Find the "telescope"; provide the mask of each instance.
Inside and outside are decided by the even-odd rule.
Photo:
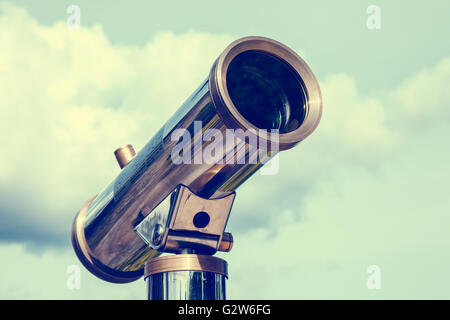
[[[105,189],[85,203],[75,217],[72,232],[73,247],[81,263],[98,278],[115,283],[128,283],[144,277],[147,282],[149,299],[226,299],[225,282],[228,277],[227,262],[213,255],[219,251],[228,253],[233,245],[233,235],[225,230],[236,193],[236,189],[279,152],[292,148],[312,133],[320,121],[322,110],[322,98],[317,80],[305,61],[286,46],[272,39],[251,36],[239,39],[228,45],[215,61],[208,76],[184,103],[137,154],[130,144],[114,151],[122,171]]]

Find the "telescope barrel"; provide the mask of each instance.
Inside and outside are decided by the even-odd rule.
[[[322,100],[319,86],[310,68],[296,53],[281,43],[262,37],[246,37],[231,43],[215,61],[207,78],[145,146],[123,168],[119,175],[98,195],[86,203],[76,216],[73,226],[72,239],[74,248],[80,260],[87,269],[102,279],[116,283],[131,282],[143,276],[145,261],[160,254],[147,245],[133,230],[156,206],[179,185],[183,184],[201,197],[214,199],[230,194],[278,152],[292,148],[312,133],[320,121],[322,110]]]

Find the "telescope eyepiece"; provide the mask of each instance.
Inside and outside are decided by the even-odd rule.
[[[302,82],[297,73],[286,62],[266,52],[254,50],[249,50],[238,54],[231,62],[227,70],[226,78],[227,88],[231,99],[236,108],[242,116],[259,129],[271,130],[276,129],[281,133],[289,132],[298,128],[303,122],[305,115],[306,96]]]
[[[240,129],[246,132],[254,132],[260,141],[266,141],[273,145],[278,145],[280,151],[292,148],[311,134],[317,126],[320,120],[322,112],[322,98],[318,82],[306,62],[295,52],[286,46],[274,40],[262,37],[253,36],[239,39],[230,44],[217,59],[211,70],[209,78],[209,87],[212,101],[218,114],[227,127],[231,129]],[[276,133],[268,132],[274,129],[278,129]]]

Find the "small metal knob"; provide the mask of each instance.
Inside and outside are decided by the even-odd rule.
[[[117,161],[121,169],[125,167],[135,156],[136,154],[134,148],[129,144],[115,150],[114,153]]]
[[[221,242],[219,245],[218,251],[226,252],[230,252],[233,246],[233,237],[231,233],[225,232],[224,231],[223,236]]]

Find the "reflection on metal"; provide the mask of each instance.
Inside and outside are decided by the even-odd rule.
[[[129,144],[127,145],[122,147],[115,150],[114,153],[117,161],[121,169],[125,167],[135,156],[136,154],[134,148]]]
[[[94,197],[87,202],[86,202],[79,212],[73,224],[72,229],[72,243],[79,259],[84,266],[93,274],[98,277],[104,280],[112,282],[117,283],[129,282],[131,278],[131,273],[125,280],[120,277],[115,277],[113,272],[109,271],[106,269],[99,267],[94,258],[86,241],[84,229],[86,216],[86,213],[90,205],[96,197]],[[142,275],[139,273],[134,273],[135,280],[139,279]],[[151,259],[151,256],[147,257]]]
[[[141,238],[145,242],[154,249],[161,252],[180,253],[186,249],[193,249],[196,253],[213,254],[218,250],[223,249],[228,252],[231,248],[232,237],[228,233],[225,239],[225,243],[221,244],[225,228],[235,195],[235,192],[223,198],[211,199],[207,199],[197,196],[190,190],[186,186],[180,185],[172,192],[145,218],[135,227],[135,231]]]
[[[101,279],[117,283],[134,281],[144,274],[144,265],[151,258],[161,254],[145,241],[134,230],[148,216],[180,185],[188,187],[196,196],[206,199],[225,199],[267,161],[277,153],[295,146],[313,132],[320,120],[322,109],[322,101],[319,86],[312,72],[304,61],[293,51],[279,42],[261,37],[246,37],[231,43],[214,63],[207,78],[145,146],[129,161],[133,152],[129,149],[119,151],[118,163],[123,168],[118,176],[100,193],[80,210],[75,219],[72,237],[74,249],[79,258],[88,269]],[[215,139],[203,140],[203,133],[206,128],[215,129],[225,137],[228,129],[241,129],[249,133],[249,139],[235,133],[235,143],[223,149],[216,163],[194,163],[196,158],[202,157],[201,150],[207,147],[212,149],[221,142]],[[213,234],[222,237],[220,241],[214,240],[205,247],[228,251],[232,247],[232,236],[224,232],[222,223]],[[180,144],[190,150],[190,163],[175,164],[172,160],[171,153],[175,146]],[[195,228],[211,228],[215,211],[206,211],[208,218],[203,214],[196,217]],[[151,237],[155,242],[164,241],[168,220],[162,219],[162,223]],[[175,129],[186,129],[190,134],[190,138],[181,140],[171,139]],[[225,159],[253,158],[255,154],[267,154],[256,163],[234,161],[230,163]],[[177,252],[182,240],[172,241],[166,241],[166,248]],[[277,136],[257,129],[279,128],[281,133]],[[201,121],[203,128],[195,130],[195,121]],[[273,82],[273,90],[264,90]],[[125,150],[127,155],[122,162],[121,155]],[[256,137],[258,144],[254,144],[252,137]],[[264,98],[251,101],[251,97]],[[204,226],[209,217],[212,222]],[[248,108],[246,102],[252,102]]]
[[[155,258],[148,261],[145,267],[145,278],[147,282],[149,300],[223,300],[226,298],[225,285],[226,278],[228,277],[227,264],[224,260],[210,256],[191,254],[179,254],[168,256]]]
[[[225,300],[226,298],[225,283],[226,279],[225,275],[208,272],[186,271],[178,271],[174,272],[169,272],[152,275],[146,278],[148,291],[148,300]]]

